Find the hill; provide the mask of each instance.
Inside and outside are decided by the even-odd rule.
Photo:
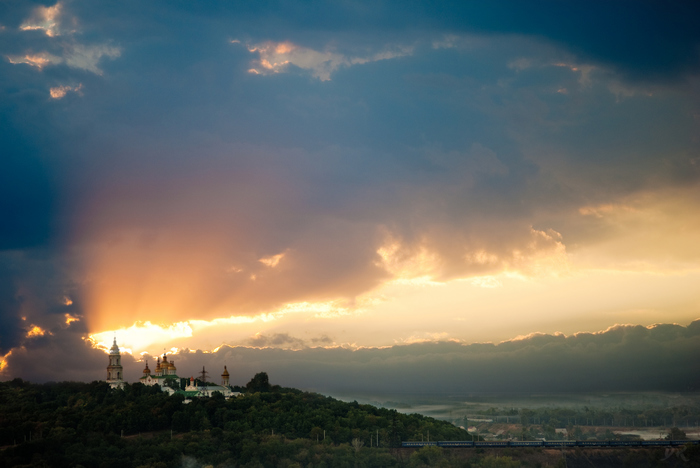
[[[194,399],[188,404],[181,395],[168,396],[156,387],[148,387],[139,383],[129,384],[122,390],[112,390],[105,382],[79,383],[71,382],[36,384],[17,379],[0,384],[0,444],[3,448],[0,466],[95,466],[99,467],[152,466],[182,466],[183,458],[211,465],[245,466],[289,466],[293,463],[316,466],[343,466],[346,462],[353,466],[360,456],[365,466],[394,466],[398,461],[388,453],[390,448],[400,445],[400,441],[430,436],[434,440],[463,440],[469,437],[465,431],[445,422],[417,414],[405,415],[392,410],[345,402],[321,395],[287,388],[270,387],[261,392],[251,389],[241,397],[226,400],[216,392],[213,397]]]
[[[574,449],[565,451],[541,449],[442,449],[434,446],[418,449],[398,448],[401,440],[418,440],[429,435],[431,440],[466,440],[472,438],[465,431],[449,423],[417,414],[408,415],[355,402],[347,403],[323,395],[269,385],[259,385],[254,377],[240,397],[227,400],[220,394],[187,402],[182,395],[169,396],[157,387],[148,387],[139,383],[126,385],[124,389],[113,390],[104,382],[81,383],[71,382],[35,384],[18,379],[0,383],[0,468],[25,466],[122,468],[127,467],[226,467],[259,468],[401,467],[420,468],[432,466],[470,468],[566,466],[636,467],[673,466],[698,467],[700,450],[697,446],[681,448],[678,453],[665,453],[664,449]]]

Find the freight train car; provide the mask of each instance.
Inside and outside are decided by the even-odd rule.
[[[649,447],[662,446],[680,446],[688,444],[696,445],[700,444],[700,440],[674,440],[622,441],[616,440],[606,441],[588,440],[582,441],[570,440],[548,441],[528,441],[506,440],[495,440],[493,441],[409,441],[402,442],[402,447],[413,448],[418,448],[426,446],[436,446],[448,448],[496,448],[511,447],[515,448],[530,447],[548,447],[552,448],[575,447],[616,447],[639,446]]]

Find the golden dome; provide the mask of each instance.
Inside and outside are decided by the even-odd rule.
[[[221,376],[224,377],[228,377],[229,375],[228,371],[227,370],[226,366],[224,366],[224,371]]]

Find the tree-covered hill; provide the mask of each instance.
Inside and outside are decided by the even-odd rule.
[[[463,440],[471,437],[465,431],[445,422],[415,414],[407,415],[391,410],[344,402],[317,394],[272,386],[258,386],[254,379],[244,395],[227,400],[217,392],[210,398],[195,398],[188,404],[181,395],[169,396],[156,387],[148,387],[139,383],[128,385],[122,390],[113,390],[105,382],[34,384],[17,379],[0,385],[0,466],[32,465],[37,466],[182,466],[183,458],[214,465],[239,466],[314,466],[352,466],[360,460],[363,466],[393,466],[400,462],[386,450],[404,440],[418,440],[429,435],[433,440]],[[365,450],[378,444],[380,449]]]

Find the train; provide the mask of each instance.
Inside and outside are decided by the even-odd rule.
[[[700,440],[635,440],[631,441],[609,440],[552,440],[548,441],[544,440],[530,441],[504,440],[495,440],[491,441],[406,441],[402,442],[402,447],[407,448],[418,448],[426,446],[435,446],[449,448],[460,448],[464,447],[481,448],[500,448],[511,447],[515,448],[530,447],[543,447],[554,448],[577,447],[618,447],[639,446],[643,447],[666,446],[682,446],[688,444],[696,445],[700,444]]]

